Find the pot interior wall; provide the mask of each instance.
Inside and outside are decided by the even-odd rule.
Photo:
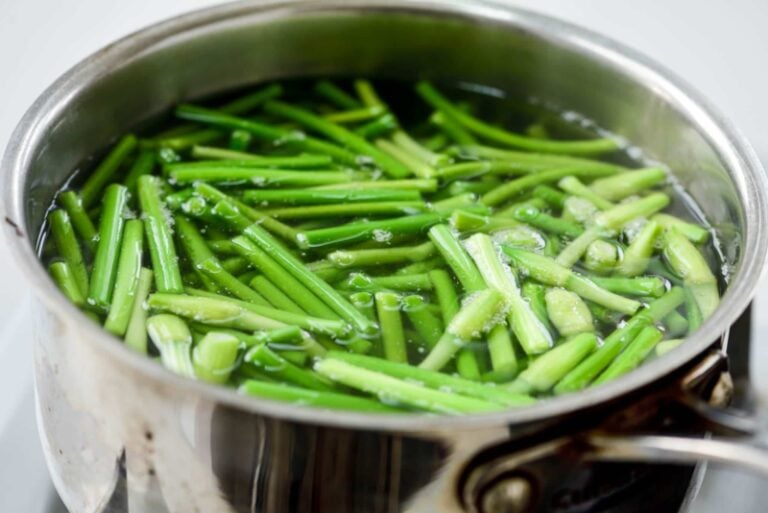
[[[474,18],[381,8],[363,14],[352,7],[339,9],[318,5],[291,9],[289,20],[273,9],[267,14],[252,6],[237,16],[224,17],[212,25],[195,27],[191,21],[185,31],[171,35],[160,30],[138,42],[114,45],[102,52],[122,52],[126,57],[113,67],[105,69],[97,58],[88,65],[96,72],[93,79],[77,86],[81,94],[71,96],[61,109],[50,114],[55,118],[41,138],[25,189],[27,233],[35,240],[52,197],[71,173],[87,156],[98,152],[125,131],[183,101],[270,79],[313,75],[366,76],[413,79],[423,77],[444,81],[462,81],[494,86],[514,95],[533,96],[583,115],[642,148],[649,157],[667,163],[718,232],[729,264],[737,265],[744,218],[736,180],[725,168],[733,166],[714,151],[712,141],[693,125],[685,98],[646,86],[649,72],[637,63],[620,70],[622,59],[585,41],[560,41],[556,23],[546,22],[537,25],[507,12],[493,24],[479,14]]]

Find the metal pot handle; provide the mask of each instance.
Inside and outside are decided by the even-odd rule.
[[[728,373],[723,372],[708,401],[697,395],[688,393],[698,379],[720,360],[724,362],[724,354],[715,350],[681,384],[682,394],[677,397],[677,401],[694,414],[713,436],[706,437],[654,436],[591,433],[586,435],[585,442],[590,449],[584,454],[586,458],[593,461],[690,463],[701,461],[717,462],[736,466],[761,474],[768,480],[768,445],[761,444],[760,440],[768,440],[768,408],[758,406],[750,413],[727,406],[733,386]]]
[[[674,435],[646,435],[632,434],[631,426],[628,431],[590,430],[577,434],[545,439],[510,451],[500,450],[506,455],[493,458],[466,474],[461,493],[465,509],[470,513],[521,513],[530,511],[535,485],[530,482],[528,470],[538,462],[555,455],[570,461],[658,463],[689,464],[706,461],[728,464],[755,472],[768,479],[768,446],[759,441],[768,439],[768,410],[762,408],[751,414],[727,406],[732,388],[729,375],[726,370],[706,401],[689,392],[715,368],[725,362],[724,355],[717,350],[706,357],[679,383],[680,387],[671,393],[675,401],[694,414],[699,424],[712,434],[708,437],[690,437]]]
[[[585,459],[593,461],[675,463],[695,463],[703,460],[728,464],[756,472],[768,479],[768,446],[740,441],[716,438],[699,438],[672,436],[622,436],[593,434],[587,437],[587,442],[592,449],[585,453]]]

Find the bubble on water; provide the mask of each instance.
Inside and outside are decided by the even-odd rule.
[[[642,149],[636,146],[627,146],[625,149],[626,154],[633,160],[644,160],[644,153]]]
[[[337,251],[329,255],[329,259],[335,264],[343,267],[350,266],[355,262],[355,256],[345,251]]]
[[[473,293],[468,293],[464,295],[461,299],[460,303],[462,308],[474,301],[477,296],[478,296],[479,292],[471,292]]]
[[[394,235],[390,231],[381,229],[374,229],[372,233],[373,238],[375,241],[383,243],[391,241]]]
[[[371,286],[372,282],[371,278],[366,275],[362,273],[352,273],[348,279],[348,283],[352,286],[356,288],[366,288]]]
[[[634,194],[622,199],[619,203],[620,204],[627,204],[635,202],[642,198],[638,194]]]
[[[569,122],[574,123],[581,119],[581,117],[577,112],[569,110],[563,110],[561,113],[561,117],[565,120]]]
[[[296,142],[301,142],[306,140],[307,136],[303,131],[297,130],[293,130],[286,133],[281,137],[274,140],[273,143],[276,146],[280,146],[291,143]]]
[[[632,243],[636,238],[643,228],[647,223],[647,219],[640,217],[642,218],[637,218],[625,224],[623,228],[623,233],[628,243]]]
[[[357,155],[355,158],[355,162],[360,166],[362,166],[373,165],[375,162],[373,158],[367,155]]]
[[[393,406],[397,406],[400,404],[397,397],[385,392],[381,392],[376,394],[379,400],[386,405]]]
[[[267,365],[266,365],[262,368],[267,372],[279,372],[285,370],[287,366],[287,362],[281,362],[277,364]]]

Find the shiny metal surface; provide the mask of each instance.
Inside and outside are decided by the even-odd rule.
[[[588,439],[594,450],[588,458],[603,461],[645,461],[681,463],[686,462],[694,463],[703,459],[707,461],[732,465],[761,474],[764,478],[768,479],[768,459],[765,454],[766,448],[730,441],[696,438],[686,438],[674,436],[634,436],[626,437],[593,435]]]
[[[95,53],[56,82],[33,105],[14,134],[2,162],[5,224],[13,251],[44,307],[35,337],[39,419],[50,468],[65,502],[74,512],[100,512],[118,486],[125,486],[125,505],[111,506],[112,511],[153,512],[335,512],[461,512],[464,506],[455,485],[467,461],[481,449],[560,420],[557,415],[581,415],[654,382],[689,363],[709,347],[747,305],[764,262],[768,241],[760,230],[767,222],[765,177],[752,152],[735,131],[687,87],[645,59],[611,41],[552,19],[489,3],[408,1],[296,1],[240,2],[190,14],[151,27]],[[33,246],[52,196],[74,168],[125,130],[155,116],[179,101],[264,80],[314,74],[378,76],[476,82],[497,87],[511,94],[531,95],[582,114],[642,147],[650,157],[666,162],[700,206],[724,245],[731,281],[721,307],[689,341],[670,354],[613,383],[575,395],[500,414],[459,418],[376,416],[312,410],[239,396],[235,392],[181,379],[131,351],[91,323],[60,295],[35,257]]]

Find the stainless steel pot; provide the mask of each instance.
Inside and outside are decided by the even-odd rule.
[[[701,457],[732,459],[718,441],[665,445],[670,439],[583,435],[575,446],[571,435],[644,396],[674,387],[684,373],[718,364],[718,339],[750,301],[768,250],[766,180],[756,157],[736,131],[690,88],[653,63],[617,43],[556,20],[494,3],[363,0],[342,1],[274,0],[229,4],[175,18],[135,33],[95,53],[56,81],[32,106],[13,135],[2,163],[5,227],[11,249],[42,304],[34,336],[38,414],[44,448],[57,489],[72,512],[94,512],[105,510],[139,512],[254,512],[283,513],[524,511],[533,504],[531,483],[509,473],[523,462],[570,446],[580,458],[648,459],[660,453],[675,459]],[[608,385],[503,413],[457,418],[414,416],[378,416],[314,410],[240,396],[233,391],[183,379],[131,351],[87,319],[59,293],[36,258],[35,246],[50,200],[75,167],[124,131],[184,100],[264,80],[307,75],[334,75],[459,80],[494,86],[515,95],[531,95],[582,114],[639,145],[651,157],[667,163],[712,224],[723,246],[731,282],[719,309],[691,339],[675,351]],[[750,466],[768,472],[765,455],[751,451]]]

